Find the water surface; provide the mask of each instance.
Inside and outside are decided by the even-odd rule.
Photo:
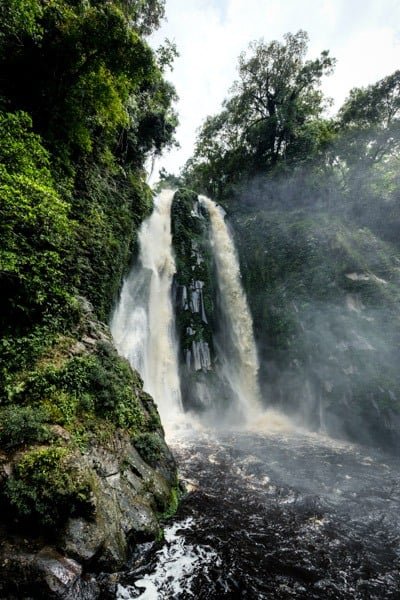
[[[170,441],[189,491],[172,523],[166,528],[164,545],[139,549],[132,562],[132,569],[119,588],[118,598],[164,599],[269,598],[400,599],[400,468],[395,459],[354,445],[334,441],[322,436],[294,432],[201,432],[190,430]]]

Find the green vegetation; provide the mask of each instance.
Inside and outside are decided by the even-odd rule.
[[[11,475],[1,483],[0,498],[17,518],[31,517],[31,524],[53,525],[90,507],[91,477],[78,469],[80,454],[96,444],[110,445],[120,427],[132,436],[161,428],[155,407],[142,391],[142,382],[125,360],[117,356],[99,320],[107,320],[134,250],[138,227],[152,207],[152,193],[145,181],[144,163],[174,142],[173,135],[177,120],[172,105],[176,93],[164,76],[177,52],[171,43],[153,52],[145,38],[159,25],[164,13],[164,1],[120,0],[5,0],[0,7],[0,288],[0,444],[11,466]]]
[[[177,511],[182,493],[178,486],[172,488],[168,506],[162,515],[162,520],[166,520],[172,517]]]
[[[202,294],[208,322],[204,322],[200,312],[193,312],[190,308],[177,310],[177,327],[180,338],[180,347],[183,352],[191,346],[192,341],[207,341],[212,352],[212,334],[214,327],[215,283],[215,276],[211,250],[209,246],[208,223],[207,213],[200,207],[201,218],[193,213],[198,201],[197,195],[192,191],[185,189],[179,189],[175,194],[171,210],[172,228],[172,241],[174,249],[176,268],[175,285],[186,288],[188,303],[191,297],[191,285],[196,281],[203,282]],[[194,334],[188,335],[187,331],[190,326]]]
[[[156,465],[162,455],[163,443],[158,434],[150,432],[142,433],[134,437],[134,445],[137,450],[145,462],[149,463],[151,465]]]
[[[25,444],[47,442],[51,437],[51,433],[49,429],[45,424],[48,419],[48,415],[42,407],[22,406],[16,406],[12,405],[0,408],[0,443],[3,448],[10,450]]]
[[[24,113],[0,114],[0,233],[1,237],[0,258],[0,277],[2,290],[0,326],[2,333],[29,326],[32,321],[38,321],[45,312],[58,310],[66,304],[70,290],[60,283],[69,247],[69,239],[72,234],[73,224],[68,218],[69,206],[58,194],[50,170],[49,156],[43,146],[39,137],[30,130],[31,119]]]
[[[73,460],[73,456],[63,447],[51,446],[53,447],[35,448],[25,453],[15,465],[13,475],[7,480],[5,493],[9,500],[11,506],[22,518],[33,517],[37,523],[47,526],[56,525],[70,515],[75,513],[90,512],[93,508],[91,504],[91,488],[88,475],[80,470]]]
[[[218,379],[214,371],[215,361],[214,337],[218,324],[216,294],[216,280],[215,267],[210,242],[208,213],[198,201],[197,193],[185,188],[179,188],[174,197],[171,210],[172,220],[172,241],[174,250],[176,269],[174,284],[176,327],[179,340],[182,402],[186,408],[204,410],[204,391],[213,389],[216,397],[216,404],[220,403],[225,394],[217,387]],[[204,363],[201,369],[195,364],[204,348],[209,352],[210,364],[205,368]],[[169,181],[167,175],[165,181]]]
[[[218,197],[227,193],[230,184],[240,181],[245,175],[250,176],[273,169],[283,161],[289,164],[298,160],[300,154],[309,161],[332,136],[330,124],[321,118],[325,102],[319,87],[323,76],[330,73],[335,62],[326,50],[316,60],[306,60],[308,37],[303,30],[295,34],[286,34],[284,44],[276,41],[267,44],[263,41],[250,43],[249,54],[241,53],[238,67],[239,77],[232,87],[232,95],[224,101],[222,113],[207,118],[199,134],[193,158],[189,160],[184,171],[185,180],[197,188]]]

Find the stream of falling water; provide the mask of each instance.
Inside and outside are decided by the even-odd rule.
[[[225,211],[214,202],[204,196],[200,196],[200,201],[206,208],[210,217],[211,229],[211,241],[216,267],[218,292],[222,318],[220,333],[216,338],[217,352],[221,362],[221,370],[223,375],[229,382],[231,388],[239,399],[239,405],[247,421],[259,414],[260,410],[260,396],[258,384],[258,374],[259,366],[257,352],[253,332],[253,325],[245,294],[242,287],[239,263],[233,240],[225,220]]]
[[[177,356],[177,346],[174,333],[174,319],[171,298],[171,287],[175,266],[172,248],[170,214],[174,191],[165,190],[156,198],[152,215],[143,222],[139,234],[139,260],[124,283],[119,301],[111,322],[111,329],[117,348],[143,376],[144,388],[156,400],[163,424],[171,423],[182,411]]]

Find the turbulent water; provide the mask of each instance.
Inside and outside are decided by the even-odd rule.
[[[240,407],[247,416],[255,414],[259,411],[259,393],[257,377],[259,365],[253,333],[253,324],[245,295],[241,283],[239,264],[233,240],[224,218],[225,214],[222,208],[206,197],[201,196],[200,200],[207,210],[210,217],[211,229],[211,244],[216,265],[217,285],[222,321],[216,341],[218,347],[216,352],[220,358],[223,376],[229,381],[230,386],[238,396]]]
[[[360,447],[294,431],[278,432],[233,432],[215,435],[193,430],[171,442],[189,490],[173,522],[166,527],[164,544],[140,547],[133,558],[129,572],[119,584],[117,599],[139,598],[143,600],[182,599],[211,600],[220,599],[317,599],[398,600],[400,595],[400,469],[397,462],[379,454],[369,454]]]
[[[145,390],[151,394],[156,400],[163,422],[171,421],[181,410],[180,386],[178,373],[177,350],[174,332],[174,319],[171,298],[171,287],[175,266],[172,248],[170,216],[173,192],[167,189],[157,197],[152,215],[142,224],[139,234],[139,259],[124,284],[119,302],[112,318],[111,329],[117,348],[139,372],[143,378]]]
[[[170,212],[173,193],[167,192],[158,196],[153,214],[141,227],[139,260],[123,287],[121,299],[113,318],[112,329],[118,348],[142,374],[146,388],[156,399],[164,422],[175,422],[175,434],[169,429],[169,443],[176,456],[187,491],[175,518],[165,526],[165,540],[137,546],[126,573],[119,577],[118,588],[112,597],[122,600],[138,598],[142,600],[289,599],[398,600],[400,596],[400,467],[395,460],[362,448],[298,430],[284,417],[271,411],[261,412],[257,382],[258,361],[252,330],[252,322],[240,281],[240,273],[234,245],[221,210],[210,200],[201,198],[210,215],[212,244],[216,265],[220,306],[223,323],[218,341],[225,376],[237,390],[240,402],[238,410],[251,416],[241,430],[221,431],[217,426],[206,431],[193,418],[185,420],[181,410],[176,346],[170,290],[175,267],[171,247]]]

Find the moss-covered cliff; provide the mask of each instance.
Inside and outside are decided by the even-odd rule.
[[[317,208],[297,210],[293,208],[268,210],[253,207],[245,213],[236,210],[233,220],[236,241],[241,261],[243,282],[254,318],[254,327],[261,358],[261,380],[265,403],[279,406],[314,428],[362,442],[378,444],[386,448],[399,448],[400,400],[400,380],[397,360],[400,335],[400,314],[398,306],[400,292],[399,261],[396,249],[378,238],[369,230],[336,213]]]
[[[82,316],[76,328],[52,341],[34,366],[20,374],[14,385],[13,401],[0,409],[1,474],[0,479],[0,499],[2,509],[0,559],[3,565],[0,589],[1,597],[66,597],[74,593],[79,597],[98,598],[99,588],[93,577],[85,584],[86,574],[101,570],[107,572],[121,568],[128,557],[129,550],[136,542],[157,537],[160,533],[159,519],[174,503],[177,483],[175,462],[167,447],[156,407],[151,397],[143,391],[141,379],[115,351],[108,328],[98,320],[86,302],[82,307]]]
[[[173,292],[180,357],[181,387],[183,402],[186,408],[204,409],[211,399],[209,391],[214,374],[216,356],[213,338],[217,320],[215,286],[215,272],[209,238],[209,222],[207,213],[202,206],[197,195],[190,190],[180,189],[175,194],[171,209],[172,242],[175,256],[176,272],[173,285]]]
[[[98,598],[100,590],[86,573],[120,567],[138,538],[160,535],[159,517],[175,504],[176,466],[166,446],[155,404],[143,391],[140,377],[116,354],[106,323],[132,255],[139,225],[152,209],[152,194],[145,182],[144,165],[148,156],[171,144],[176,118],[171,106],[175,91],[163,78],[163,68],[173,59],[167,48],[159,59],[144,37],[156,27],[163,12],[162,2],[153,3],[151,12],[141,3],[56,0],[52,2],[8,0],[0,6],[0,285],[2,292],[0,303],[0,564],[0,597]]]

